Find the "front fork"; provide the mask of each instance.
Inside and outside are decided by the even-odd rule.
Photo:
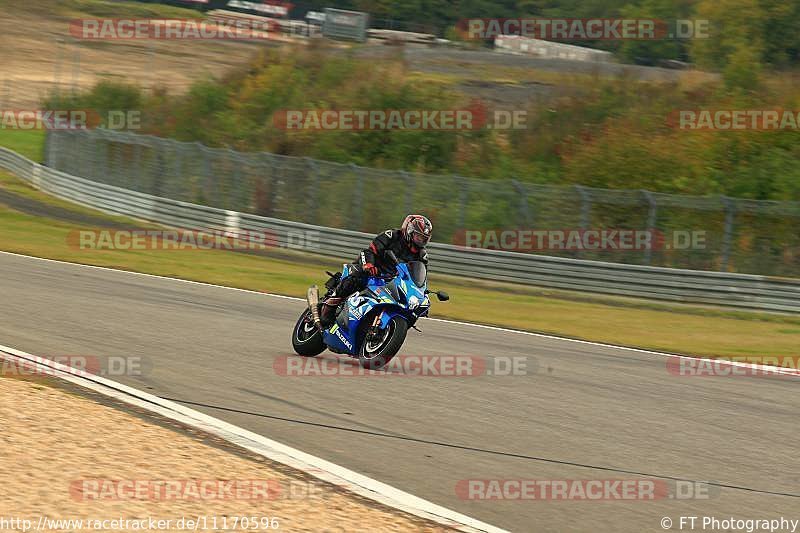
[[[370,339],[374,338],[383,328],[381,326],[386,311],[382,311],[375,316],[370,326],[367,331],[367,338]]]
[[[380,334],[382,329],[381,324],[383,320],[384,315],[386,315],[386,311],[381,311],[372,319],[372,323],[367,330],[367,335],[365,341],[371,341]]]

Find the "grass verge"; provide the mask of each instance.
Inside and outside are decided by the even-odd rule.
[[[449,303],[435,304],[432,316],[488,324],[590,340],[666,351],[710,356],[777,355],[797,355],[800,344],[800,318],[789,316],[657,303],[631,299],[591,296],[488,282],[472,282],[448,276],[431,275],[432,287],[447,289],[453,298]],[[90,251],[71,248],[67,243],[67,234],[78,227],[77,223],[23,213],[0,205],[0,250],[67,261],[180,278],[285,295],[302,296],[308,286],[324,279],[324,270],[338,268],[337,260],[278,249],[266,256],[260,256],[215,250],[179,251],[149,250],[115,251]],[[130,220],[108,216],[55,199],[31,188],[16,178],[0,174],[0,189],[57,209],[66,209],[111,223],[132,225]]]
[[[0,128],[0,146],[10,149],[36,162],[41,162],[44,157],[44,147],[45,131],[40,129],[26,130],[8,129]]]

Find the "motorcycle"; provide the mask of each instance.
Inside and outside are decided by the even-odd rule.
[[[443,291],[430,291],[427,286],[427,269],[424,263],[415,261],[404,263],[399,262],[393,252],[388,251],[389,258],[395,265],[396,273],[384,276],[370,276],[365,289],[348,297],[336,310],[334,323],[326,327],[321,324],[319,291],[316,285],[309,288],[307,295],[308,308],[302,313],[294,328],[292,342],[295,352],[301,356],[312,357],[319,355],[327,348],[336,353],[345,354],[358,359],[364,369],[379,370],[389,363],[401,348],[409,328],[416,328],[417,319],[428,315],[431,301],[429,295],[434,293],[440,301],[449,301],[449,295]],[[338,274],[327,273],[331,278],[326,284],[328,291],[324,297],[329,297],[340,279]],[[345,264],[341,276],[349,276],[354,269],[353,265]]]

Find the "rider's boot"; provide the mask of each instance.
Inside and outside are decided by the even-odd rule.
[[[347,296],[360,289],[360,284],[364,278],[358,276],[352,275],[347,277],[333,276],[325,286],[330,290],[321,303],[320,313],[321,323],[324,328],[330,327],[334,323],[336,315],[336,309],[345,301]]]

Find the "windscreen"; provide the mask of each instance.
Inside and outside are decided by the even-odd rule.
[[[425,286],[427,281],[427,269],[424,263],[415,261],[408,264],[410,274],[412,279],[417,286],[421,288]]]

